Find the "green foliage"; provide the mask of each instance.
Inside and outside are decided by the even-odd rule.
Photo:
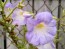
[[[0,0],[0,11],[2,11],[3,2]]]
[[[21,49],[27,49],[25,44],[23,43],[18,43],[18,48]]]
[[[3,7],[4,3],[3,4],[2,0],[0,0],[0,6]]]

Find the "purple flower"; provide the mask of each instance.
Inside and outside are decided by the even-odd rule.
[[[27,20],[27,18],[31,17],[31,14],[29,12],[23,11],[21,9],[17,9],[13,12],[12,17],[13,21],[12,24],[15,25],[20,25],[18,26],[22,25],[25,25]]]
[[[33,20],[32,18],[27,20],[27,28],[28,32],[26,34],[26,38],[29,43],[35,45],[33,46],[39,45],[43,45],[50,42],[51,40],[52,42],[56,33],[56,29],[57,31],[56,26],[56,19],[55,21],[52,17],[52,14],[49,12],[40,12],[42,13],[38,13]]]
[[[15,25],[25,25],[27,20],[27,18],[31,17],[33,15],[29,13],[30,12],[24,11],[23,10],[16,8],[18,9],[15,9],[13,13],[12,12],[11,17],[13,20],[12,24]],[[15,6],[14,5],[18,6],[16,5],[22,0],[16,1],[18,2],[11,4],[13,3],[8,2],[5,6],[5,13],[7,17]]]
[[[13,9],[18,6],[19,2],[21,2],[21,0],[18,0],[18,1],[10,3],[11,2],[6,3],[5,8],[4,6],[4,10],[7,17]]]

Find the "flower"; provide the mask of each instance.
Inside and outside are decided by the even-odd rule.
[[[55,21],[52,17],[52,14],[49,12],[40,12],[42,13],[38,13],[33,20],[33,18],[27,20],[27,30],[28,30],[26,34],[26,38],[29,43],[34,45],[34,46],[47,44],[48,43],[51,41],[53,41],[54,37],[56,33],[56,29],[57,31],[56,26],[56,19]]]
[[[23,6],[23,4],[19,2],[21,2],[21,0],[16,1],[18,2],[11,2],[13,3],[7,2],[4,8],[4,10],[7,17],[14,8],[18,8],[19,4],[21,4],[20,6],[24,7]]]
[[[13,12],[12,17],[13,21],[12,24],[17,25],[25,25],[27,20],[26,19],[32,16],[29,12],[23,11],[21,9],[17,9]]]
[[[29,13],[29,12],[21,10],[22,9],[16,8],[10,16],[10,18],[14,19],[13,20],[12,24],[15,25],[25,25],[25,24],[27,20],[27,18],[31,17],[33,15]],[[5,13],[7,17],[15,7],[15,4],[17,7],[17,4],[22,0],[16,1],[18,2],[11,4],[13,3],[8,2],[5,6]]]

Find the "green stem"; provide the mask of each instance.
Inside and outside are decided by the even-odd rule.
[[[17,46],[17,42],[18,40],[16,36],[14,35],[16,35],[15,32],[11,31],[13,32],[10,32],[9,34],[16,46]]]
[[[6,4],[8,0],[6,0],[4,3],[4,8]]]
[[[10,16],[17,7],[15,7],[7,17],[6,19]]]

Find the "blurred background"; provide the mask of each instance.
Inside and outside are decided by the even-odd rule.
[[[24,0],[24,3],[22,3],[26,6],[21,10],[23,10],[27,11],[32,12],[36,15],[38,12],[49,11],[53,14],[52,15],[60,19],[62,17],[62,13],[65,8],[65,0]],[[3,34],[3,33],[2,30],[3,32],[1,25],[0,28],[0,49],[17,49],[16,46],[12,43],[12,39],[8,37],[8,33],[5,37],[5,34]],[[61,27],[60,26],[62,25],[60,25],[62,22],[62,20],[61,20],[57,22],[57,29],[61,31],[59,31],[57,32],[57,36],[58,40],[60,38],[62,39],[57,43],[56,44],[56,48],[59,49],[65,49],[65,29],[64,31],[65,27],[65,26]],[[9,2],[14,3],[19,0],[9,0]],[[20,32],[19,33],[18,31],[17,36],[21,38],[22,36]],[[63,23],[65,24],[64,21]],[[4,1],[5,0],[3,0],[3,1]],[[64,20],[65,20],[65,19],[64,18]]]

